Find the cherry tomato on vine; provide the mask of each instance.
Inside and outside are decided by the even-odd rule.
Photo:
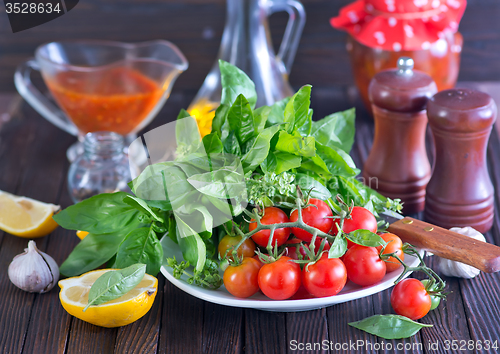
[[[431,298],[431,306],[430,310],[434,310],[435,309],[439,306],[441,299],[439,296],[429,294]],[[425,279],[421,281],[425,288],[430,279]],[[431,290],[433,290],[432,287]]]
[[[231,249],[227,254],[227,258],[233,260],[232,253],[232,249],[240,242],[242,238],[240,235],[234,236],[229,235],[225,235],[219,243],[218,247],[218,251],[221,258],[225,256],[227,250]],[[250,257],[254,256],[256,248],[255,243],[250,239],[246,239],[236,252],[239,257]]]
[[[386,263],[379,257],[379,253],[375,247],[367,247],[356,244],[349,248],[342,259],[347,270],[347,275],[350,281],[362,286],[367,286],[372,285],[382,280],[386,273]]]
[[[236,297],[242,298],[246,298],[255,294],[259,290],[258,277],[260,266],[259,262],[253,258],[249,257],[243,259],[240,265],[231,265],[224,271],[223,279],[224,285],[229,293]]]
[[[407,317],[413,320],[419,319],[425,316],[431,308],[432,304],[431,298],[425,289],[424,283],[423,285],[418,279],[410,278],[401,281],[395,286],[391,294],[391,304],[395,312],[399,315]]]
[[[347,279],[347,272],[344,264],[339,258],[321,258],[316,262],[305,267],[302,271],[302,282],[305,288],[308,292],[316,297],[326,297],[335,295],[342,290],[346,283]]]
[[[395,253],[403,261],[404,259],[404,253],[402,249],[403,245],[402,241],[397,235],[390,233],[382,233],[380,235],[382,239],[388,243],[385,248],[383,254]],[[386,271],[391,272],[401,267],[401,263],[395,258],[391,256],[386,261],[385,259],[386,265]],[[382,246],[378,246],[377,249],[380,253]]]
[[[351,209],[350,218],[344,219],[343,231],[346,233],[349,233],[356,230],[363,229],[368,230],[375,233],[377,230],[377,221],[373,214],[367,209],[359,206],[356,206]],[[336,225],[340,223],[340,219],[334,219],[334,224],[332,230],[332,234],[336,234],[338,230]],[[355,244],[348,239],[348,248]]]
[[[299,265],[291,260],[289,257],[283,256],[273,263],[268,263],[263,265],[259,272],[258,281],[259,286],[263,293],[268,297],[275,300],[284,300],[289,298],[297,292],[301,284],[301,270]]]
[[[325,233],[328,233],[332,227],[333,223],[333,213],[328,205],[322,200],[311,198],[308,204],[312,204],[316,206],[309,206],[303,209],[302,210],[302,220],[308,225],[316,228]],[[298,238],[306,242],[310,242],[312,239],[312,234],[300,228],[292,228],[293,234]],[[294,222],[298,220],[298,211],[294,210],[290,216],[290,221]]]
[[[289,222],[289,219],[285,212],[278,208],[274,207],[268,207],[264,209],[264,214],[261,219],[261,223],[265,225],[270,225],[272,224]],[[275,246],[277,240],[277,245],[280,246],[286,242],[290,235],[290,228],[279,228],[274,231],[273,238],[272,246]],[[259,245],[263,247],[267,246],[270,235],[270,230],[262,230],[251,236],[253,241]],[[249,231],[254,231],[257,227],[257,222],[253,222],[249,224]]]
[[[297,246],[287,246],[285,255],[295,260],[299,260],[297,253]],[[302,255],[302,259],[306,259],[307,258],[305,249],[304,248],[305,246],[309,246],[311,244],[303,244],[299,249],[300,254]],[[318,251],[323,240],[323,239],[319,237],[316,239],[315,246],[315,253]],[[296,238],[291,239],[286,242],[288,244],[292,243],[293,244],[297,244],[301,242],[301,240]],[[326,241],[324,246],[323,251],[328,251],[330,248],[330,244]]]

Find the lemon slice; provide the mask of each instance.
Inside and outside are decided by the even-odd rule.
[[[0,190],[0,229],[14,235],[26,238],[35,238],[45,236],[52,232],[58,225],[52,218],[53,214],[61,208],[53,204],[45,203],[25,197],[13,195]]]
[[[78,230],[76,233],[77,236],[82,240],[90,233],[86,231],[84,231]]]
[[[88,293],[93,283],[103,274],[112,269],[105,269],[103,270],[97,270],[86,273],[78,277],[74,277],[62,280],[58,282],[61,289],[59,296],[63,308],[70,314],[82,320],[98,326],[107,327],[117,327],[127,325],[137,320],[146,314],[152,306],[157,292],[158,284],[157,278],[147,274],[136,287],[121,297],[117,299],[95,306],[90,306],[84,313],[83,310],[88,302]]]

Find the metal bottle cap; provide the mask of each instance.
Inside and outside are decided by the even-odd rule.
[[[400,57],[397,62],[397,67],[398,69],[397,74],[400,75],[410,76],[413,75],[414,61],[412,58],[408,57]]]

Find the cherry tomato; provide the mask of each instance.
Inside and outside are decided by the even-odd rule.
[[[388,243],[383,253],[383,254],[396,253],[398,257],[402,260],[404,260],[404,253],[402,249],[403,245],[402,241],[397,235],[390,233],[384,233],[380,234],[381,238]],[[393,257],[389,257],[386,261],[386,271],[391,272],[401,267],[401,263],[397,259]],[[376,248],[380,252],[382,245]]]
[[[293,300],[310,299],[315,297],[309,293],[305,288],[303,284],[301,284],[298,290],[290,299],[291,300]]]
[[[367,286],[372,285],[382,280],[386,273],[386,265],[384,261],[380,259],[377,249],[373,247],[367,247],[355,244],[355,245],[348,249],[343,257],[343,261],[347,270],[347,275],[350,281],[362,286]]]
[[[284,300],[289,298],[295,294],[301,285],[301,270],[299,265],[291,260],[289,257],[283,256],[273,263],[264,264],[259,272],[258,281],[259,286],[263,293],[268,297],[275,300]]]
[[[359,206],[356,206],[351,209],[350,218],[346,218],[344,221],[343,230],[346,234],[356,230],[361,229],[365,229],[375,233],[377,230],[377,221],[373,214],[367,209]],[[336,234],[338,230],[336,225],[341,221],[339,219],[335,219],[334,224],[332,230],[332,234]],[[355,243],[348,240],[348,248],[352,247]]]
[[[264,214],[261,219],[261,223],[265,225],[270,225],[272,224],[289,222],[289,218],[287,216],[285,212],[278,208],[274,207],[268,207],[264,209]],[[279,247],[284,244],[290,235],[290,228],[279,228],[274,231],[272,245],[275,246],[276,240]],[[251,236],[253,241],[259,245],[263,247],[267,246],[270,235],[270,230],[262,230]],[[253,222],[249,224],[249,230],[252,231],[257,227],[257,222]]]
[[[285,255],[295,260],[299,260],[297,253],[297,246],[287,246]],[[319,237],[316,239],[315,246],[315,252],[317,252],[323,240],[323,239]],[[299,249],[300,254],[302,255],[303,259],[306,259],[306,252],[304,248],[304,243]],[[286,242],[288,244],[293,243],[297,243],[297,244],[301,242],[301,240],[296,238],[291,239]],[[328,251],[330,248],[330,244],[326,241],[324,246],[323,251]],[[310,245],[308,243],[307,247]]]
[[[432,304],[431,298],[425,289],[424,284],[416,279],[411,278],[409,279],[405,279],[399,282],[394,288],[391,294],[391,304],[395,312],[399,315],[407,317],[413,320],[419,319],[425,316],[431,308]]]
[[[260,266],[259,262],[253,258],[250,257],[244,258],[241,264],[236,266],[231,265],[224,271],[223,279],[224,285],[229,293],[236,297],[242,298],[246,298],[255,294],[259,290],[258,277]]]
[[[439,296],[434,295],[430,295],[431,299],[431,306],[430,310],[434,310],[435,309],[439,306],[441,299]],[[424,286],[425,287],[429,281],[429,279],[425,279],[421,281]],[[432,291],[432,288],[431,289]]]
[[[322,258],[315,263],[305,267],[302,271],[302,282],[307,291],[316,297],[326,297],[335,295],[342,290],[346,283],[347,279],[347,272],[344,264],[339,258]]]
[[[315,205],[302,209],[302,220],[308,225],[316,228],[327,234],[331,229],[333,224],[333,214],[329,206],[322,200],[311,198],[308,203]],[[292,228],[292,231],[296,237],[306,242],[310,242],[312,239],[312,234],[300,228]],[[294,222],[298,220],[298,211],[294,210],[290,216],[290,221]]]
[[[226,255],[226,250],[231,249],[227,254],[227,259],[232,259],[232,249],[241,241],[242,237],[239,235],[235,236],[225,235],[219,243],[218,248],[219,256],[222,258]],[[254,242],[250,239],[246,239],[236,252],[239,257],[250,257],[254,256],[256,247]]]

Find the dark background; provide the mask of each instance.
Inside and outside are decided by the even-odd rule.
[[[189,69],[178,79],[173,92],[194,95],[215,60],[225,20],[225,0],[81,0],[73,10],[59,18],[38,27],[12,34],[2,3],[0,15],[0,92],[14,92],[13,76],[15,68],[19,63],[32,56],[36,47],[45,42],[66,39],[104,39],[133,42],[154,39],[164,39],[174,42],[186,56],[190,64]],[[313,84],[315,95],[329,95],[333,86],[351,86],[353,82],[345,46],[345,34],[332,28],[329,24],[330,17],[337,15],[340,8],[351,1],[348,0],[302,0],[307,14],[307,21],[301,40],[290,78],[291,84],[296,88],[307,83]],[[470,0],[459,28],[464,37],[464,43],[459,81],[487,81],[500,80],[500,0]],[[287,18],[287,14],[276,14],[271,17],[271,29],[275,46],[279,44]]]

